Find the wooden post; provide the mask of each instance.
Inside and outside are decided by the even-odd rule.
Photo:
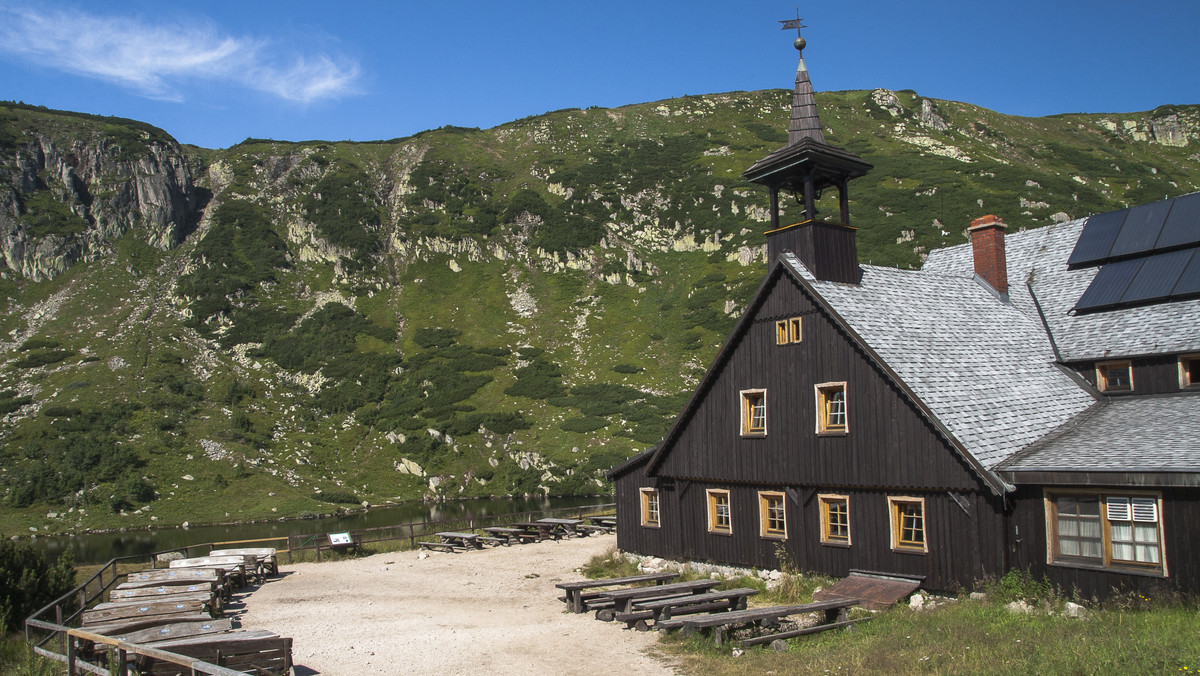
[[[814,218],[816,214],[815,199],[815,191],[814,178],[811,171],[804,177],[804,201],[805,209],[804,220],[810,220]]]
[[[778,187],[772,186],[770,189],[770,209],[771,229],[774,230],[779,228],[779,210]]]
[[[842,177],[839,181],[838,187],[839,191],[839,199],[841,222],[844,225],[849,225],[849,211],[848,188],[848,178]]]
[[[127,666],[127,654],[125,648],[118,647],[116,653],[117,653],[116,662],[116,672],[113,676],[127,676],[128,671]]]
[[[75,641],[72,639],[67,641],[65,649],[67,660],[67,672],[68,676],[73,676],[76,672],[76,650]],[[62,640],[67,637],[66,632],[59,632],[61,650]]]

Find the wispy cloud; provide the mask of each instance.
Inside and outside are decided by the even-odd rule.
[[[286,100],[305,103],[338,98],[354,92],[354,84],[360,74],[357,62],[336,54],[311,54],[298,46],[264,38],[229,35],[205,20],[182,22],[148,22],[139,17],[102,15],[0,3],[0,51],[46,67],[115,83],[150,98],[183,101],[186,97],[183,92],[188,81],[199,80],[233,84],[271,94]]]

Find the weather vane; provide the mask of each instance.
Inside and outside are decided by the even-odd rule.
[[[798,6],[796,9],[797,17],[793,19],[779,21],[782,25],[781,29],[783,30],[796,29],[798,38],[801,37],[800,30],[808,27],[801,22],[803,21],[798,14]]]

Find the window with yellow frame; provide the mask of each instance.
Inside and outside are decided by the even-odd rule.
[[[708,509],[708,532],[719,534],[732,534],[731,510],[730,491],[721,489],[708,489],[706,493]]]
[[[741,425],[740,429],[743,436],[765,436],[767,432],[766,390],[762,389],[740,391],[741,403]]]
[[[821,542],[828,544],[850,545],[851,541],[849,513],[849,500],[847,495],[823,494],[818,496],[820,509],[821,529]]]
[[[802,342],[802,318],[798,317],[794,317],[776,321],[776,339],[777,345],[782,345]]]
[[[824,434],[840,434],[848,431],[848,414],[845,382],[837,382],[833,383],[824,383],[816,385],[817,425],[817,432]]]
[[[891,546],[894,551],[928,552],[928,544],[926,534],[925,509],[925,498],[907,497],[888,497],[888,502],[891,520]]]
[[[759,492],[760,526],[760,535],[765,538],[783,539],[787,537],[787,530],[785,500],[784,492]]]
[[[659,528],[661,524],[661,509],[659,492],[655,489],[651,488],[642,488],[640,492],[641,496],[641,526]]]

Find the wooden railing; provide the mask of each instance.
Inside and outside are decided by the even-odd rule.
[[[106,563],[86,581],[28,617],[25,621],[26,640],[37,654],[66,664],[70,676],[82,671],[103,676],[125,676],[128,656],[134,654],[187,667],[194,674],[209,674],[215,676],[245,675],[240,672],[185,656],[92,633],[66,625],[76,622],[84,610],[113,587],[124,574],[118,572],[118,565],[144,559],[144,554],[114,558]],[[615,508],[614,503],[434,521],[353,530],[349,531],[364,544],[408,539],[413,549],[419,539],[440,531],[466,527],[472,530],[498,524],[531,519],[537,516],[558,516],[602,513]],[[193,549],[206,548],[210,551],[218,546],[288,540],[288,549],[277,549],[277,554],[286,552],[291,563],[293,551],[314,550],[319,562],[322,550],[329,551],[327,533],[309,535],[204,543],[150,553],[152,569],[160,554],[179,552],[188,557]],[[114,647],[117,665],[114,671],[77,658],[75,638]],[[46,646],[57,642],[58,652]],[[55,620],[46,619],[51,613]]]

